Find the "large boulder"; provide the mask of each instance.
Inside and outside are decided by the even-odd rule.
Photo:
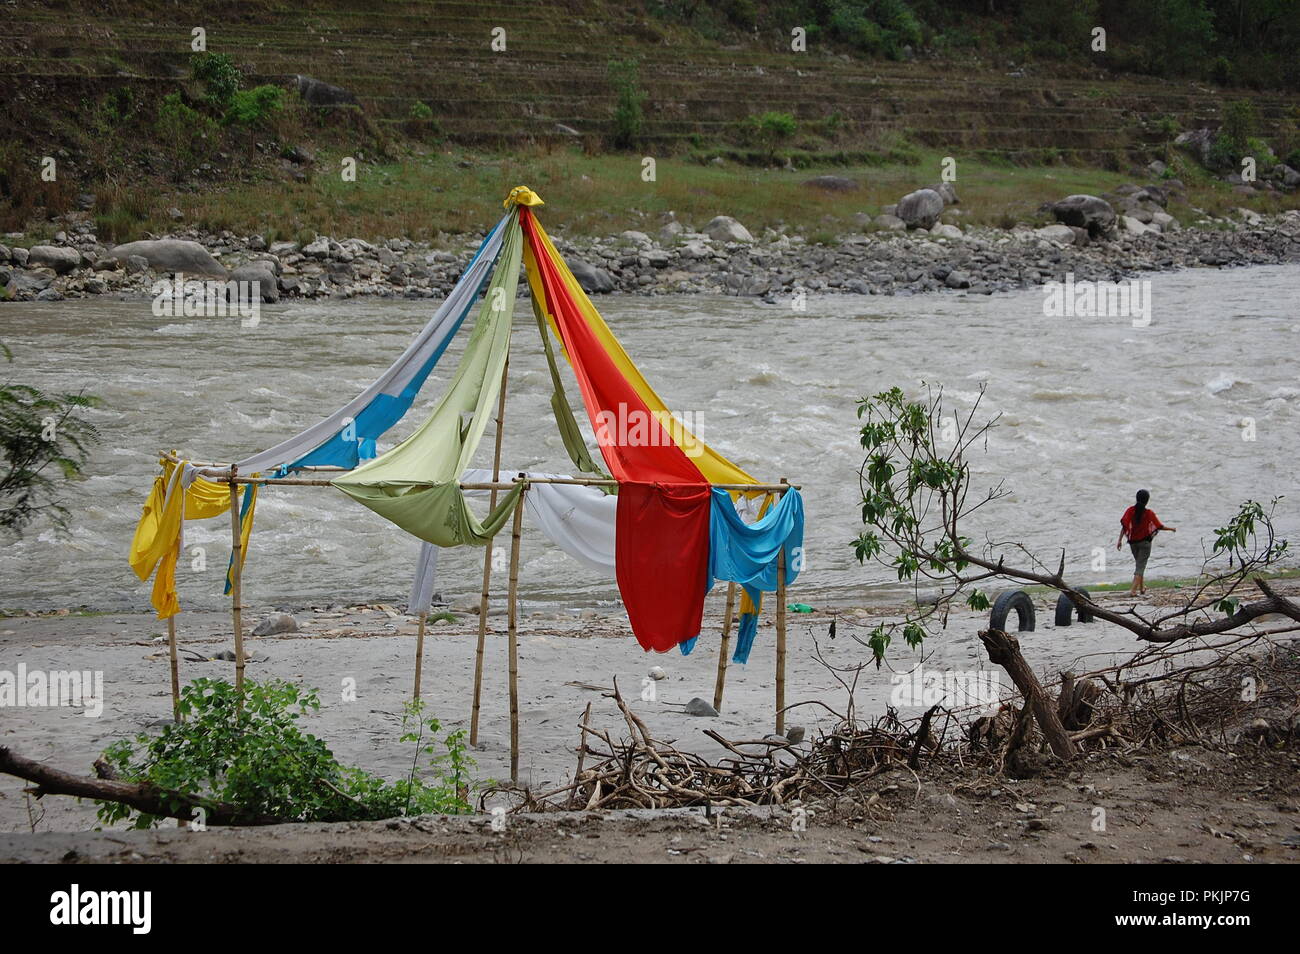
[[[569,265],[570,269],[584,291],[591,293],[606,293],[615,290],[615,283],[611,275],[605,270],[591,265],[579,259],[569,259]]]
[[[926,187],[939,194],[944,201],[946,205],[954,205],[959,203],[959,199],[956,192],[954,184],[950,182],[942,182]]]
[[[259,260],[244,265],[230,272],[227,281],[242,283],[238,298],[242,301],[251,301],[255,297],[266,303],[276,303],[279,299],[278,279],[271,262],[267,260]]]
[[[132,256],[142,258],[155,270],[167,272],[183,272],[189,275],[225,278],[227,271],[200,243],[184,240],[162,239],[158,240],[142,240],[116,246],[107,254],[124,266]]]
[[[753,236],[744,226],[735,219],[729,216],[719,215],[714,218],[701,230],[712,239],[716,241],[750,243],[754,241]]]
[[[56,273],[61,275],[71,271],[81,264],[81,253],[73,248],[59,246],[37,245],[29,249],[28,266],[33,268],[41,266],[53,269]]]
[[[1055,224],[1036,229],[1035,235],[1042,239],[1066,245],[1075,244],[1075,234],[1069,225]]]
[[[905,195],[898,203],[894,214],[910,228],[930,229],[937,222],[945,207],[943,196],[931,189],[921,189]]]
[[[351,106],[359,105],[355,95],[348,90],[322,81],[309,76],[299,74],[294,77],[295,86],[300,96],[308,105],[320,107]]]
[[[1051,210],[1056,219],[1063,224],[1087,229],[1091,238],[1105,238],[1112,234],[1116,226],[1116,213],[1110,204],[1099,197],[1077,193],[1052,204]]]

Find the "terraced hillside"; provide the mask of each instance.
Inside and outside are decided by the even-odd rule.
[[[1113,76],[1085,68],[1008,70],[1005,64],[921,60],[908,63],[859,60],[826,48],[791,53],[787,35],[740,36],[725,46],[648,15],[643,4],[589,0],[542,0],[527,4],[377,0],[367,3],[222,0],[204,5],[202,22],[185,5],[159,1],[103,3],[90,15],[81,2],[7,3],[0,39],[0,86],[11,131],[23,137],[57,137],[59,120],[120,85],[161,95],[187,73],[192,28],[204,27],[209,51],[231,53],[250,76],[279,83],[300,72],[353,90],[372,119],[399,124],[417,101],[429,105],[442,131],[455,142],[493,148],[559,136],[556,123],[573,128],[597,144],[609,134],[614,97],[606,66],[611,57],[637,57],[646,98],[646,146],[680,152],[734,142],[745,117],[771,109],[795,114],[803,135],[817,135],[816,148],[872,149],[904,138],[921,147],[959,151],[989,150],[1023,161],[1064,159],[1119,168],[1124,160],[1168,137],[1151,120],[1168,116],[1182,128],[1217,124],[1221,104],[1233,95],[1195,84]],[[1284,96],[1252,95],[1266,131],[1293,105]],[[491,49],[494,28],[505,28],[505,51]]]

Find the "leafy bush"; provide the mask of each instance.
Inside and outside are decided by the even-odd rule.
[[[58,500],[56,482],[81,479],[91,446],[100,440],[97,428],[80,416],[82,410],[99,405],[98,399],[81,394],[48,394],[28,385],[4,384],[0,386],[0,469],[0,530],[17,537],[39,515],[46,515],[58,531],[66,530],[70,513]],[[0,351],[8,361],[13,359],[7,347],[0,345]]]
[[[432,109],[422,101],[417,101],[411,104],[408,115],[410,119],[422,121],[433,119],[434,114]]]
[[[217,132],[216,124],[207,116],[184,103],[179,93],[171,93],[161,101],[154,125],[158,141],[164,153],[174,180],[178,182],[183,180],[187,171],[193,168],[208,151],[207,147]]]
[[[646,95],[639,85],[639,63],[634,59],[611,60],[608,65],[608,74],[617,96],[613,118],[613,143],[616,148],[633,149],[641,137],[644,123],[643,103]]]
[[[144,783],[206,803],[224,803],[236,807],[239,817],[271,816],[288,822],[367,820],[431,813],[461,813],[469,811],[467,796],[472,759],[468,757],[462,731],[451,732],[439,741],[440,725],[436,719],[424,719],[421,703],[408,703],[405,733],[399,739],[416,747],[410,773],[394,783],[338,762],[324,742],[301,729],[298,719],[320,706],[317,692],[280,679],[245,683],[242,694],[226,681],[200,678],[183,689],[179,707],[181,722],[166,725],[156,738],[143,734],[111,744],[103,757],[124,781]],[[116,802],[97,800],[99,818],[106,824],[129,819],[135,828],[153,827],[161,819]],[[436,774],[430,781],[416,776],[416,763],[423,754]]]
[[[236,124],[251,127],[261,125],[273,114],[283,108],[284,90],[278,86],[270,84],[263,84],[248,90],[239,90],[235,92],[230,101],[224,117],[224,122],[228,125]]]
[[[777,147],[794,136],[797,130],[797,122],[792,114],[783,112],[771,111],[756,115],[752,115],[745,120],[743,126],[746,134],[765,148],[769,159],[775,158]]]
[[[242,76],[230,54],[203,52],[194,54],[191,59],[191,73],[194,79],[204,84],[207,100],[216,107],[223,110],[228,107],[242,84]]]

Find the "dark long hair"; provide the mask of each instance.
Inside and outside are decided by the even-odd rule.
[[[1147,508],[1147,504],[1149,500],[1149,492],[1144,489],[1140,489],[1136,495],[1136,503],[1134,509],[1130,526],[1130,533],[1138,531],[1144,518]]]

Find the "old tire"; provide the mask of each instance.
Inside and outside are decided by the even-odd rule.
[[[1075,605],[1067,594],[1061,593],[1058,598],[1055,611],[1055,626],[1062,627],[1071,625],[1071,620],[1075,610]],[[1080,624],[1093,622],[1093,615],[1088,611],[1079,607],[1077,614]],[[1087,596],[1088,590],[1080,588],[1078,592]]]
[[[1022,590],[1010,590],[1000,594],[994,602],[990,615],[989,628],[1006,631],[1006,621],[1010,611],[1015,610],[1018,618],[1018,632],[1035,631],[1035,611],[1029,596]]]

